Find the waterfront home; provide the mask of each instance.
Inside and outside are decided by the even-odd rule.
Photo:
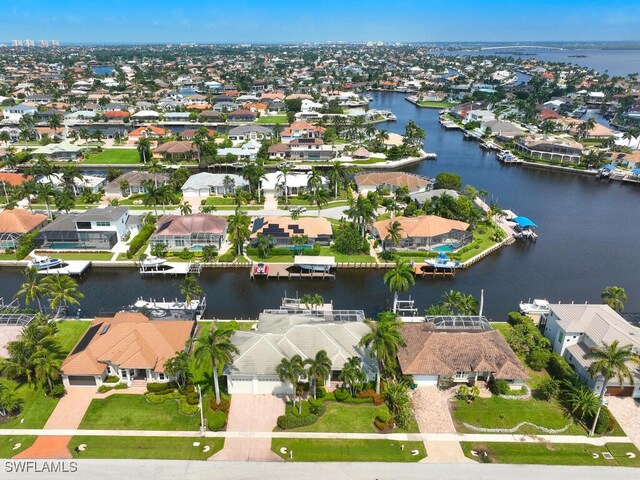
[[[205,198],[211,195],[225,195],[234,193],[236,188],[248,188],[248,182],[239,175],[233,174],[215,174],[206,172],[202,172],[190,176],[181,188],[184,197],[201,197]]]
[[[21,237],[34,231],[44,226],[48,219],[47,215],[36,213],[32,213],[25,210],[16,208],[9,210],[6,209],[0,212],[0,249],[12,249],[16,248]]]
[[[25,175],[17,173],[7,172],[0,172],[0,183],[4,183],[8,186],[15,187],[19,186],[26,182],[32,178],[30,175]],[[0,150],[0,158],[3,158],[2,150]]]
[[[198,157],[199,153],[198,148],[192,141],[171,141],[161,144],[152,152],[161,156],[166,160],[172,161],[191,160]]]
[[[117,312],[114,317],[96,317],[86,332],[60,366],[63,384],[67,387],[74,386],[89,386],[94,387],[102,385],[107,377],[119,377],[114,383],[125,383],[130,386],[135,382],[168,382],[174,379],[165,373],[165,362],[183,350],[195,331],[196,321],[174,320],[152,321],[141,312]]]
[[[402,172],[373,172],[369,173],[363,173],[356,175],[354,179],[359,191],[362,195],[366,195],[370,191],[376,191],[380,189],[386,189],[393,193],[399,186],[406,186],[410,194],[413,193],[425,191],[432,189],[434,183],[433,179],[414,174]]]
[[[439,317],[425,322],[402,324],[401,333],[407,344],[398,351],[399,365],[403,375],[411,375],[414,383],[421,387],[447,387],[453,384],[473,384],[479,381],[506,380],[512,389],[521,388],[528,376],[523,366],[498,330],[493,330],[486,320],[480,317]]]
[[[306,238],[305,245],[313,245],[316,243],[323,245],[329,245],[332,234],[332,227],[330,222],[324,217],[301,217],[296,220],[291,219],[291,217],[259,217],[254,220],[250,239],[251,245],[257,245],[258,235],[268,235],[272,237],[272,245],[279,247],[291,247],[296,246],[292,238],[297,237]]]
[[[208,214],[197,213],[186,215],[165,215],[158,221],[156,230],[150,240],[152,246],[156,244],[161,243],[167,246],[169,251],[180,251],[186,248],[190,250],[198,250],[207,245],[215,245],[219,250],[227,234],[227,221],[224,217],[208,215]]]
[[[468,243],[474,238],[469,229],[469,224],[465,222],[443,218],[435,215],[422,215],[424,216],[411,217],[397,216],[393,220],[389,219],[378,221],[373,224],[373,232],[385,249],[390,248],[406,249],[410,250],[419,249],[431,250],[436,247],[446,245],[456,249]],[[395,245],[388,236],[390,226],[393,221],[398,221],[401,227],[399,244]]]
[[[272,193],[277,197],[281,197],[285,196],[285,188],[286,188],[288,196],[297,195],[306,191],[309,182],[310,172],[297,173],[289,173],[286,177],[286,187],[285,184],[285,176],[280,172],[269,172],[261,180],[261,188],[266,193]],[[322,186],[324,187],[328,186],[328,182],[326,178],[322,177]]]
[[[319,386],[334,387],[341,383],[338,376],[348,359],[352,357],[360,357],[367,381],[376,381],[379,374],[376,360],[371,357],[369,350],[358,346],[360,339],[371,331],[364,321],[364,311],[350,311],[346,312],[337,310],[293,313],[285,310],[267,311],[260,314],[256,331],[235,331],[231,340],[240,352],[233,356],[233,362],[224,368],[229,394],[294,394],[294,386],[279,379],[276,370],[282,359],[289,359],[296,353],[304,359],[314,358],[320,350],[326,351],[332,365],[331,372],[327,378],[318,382]],[[346,315],[354,321],[343,321]]]
[[[103,186],[107,183],[105,177],[96,175],[82,174],[81,178],[74,178],[72,188],[75,195],[81,194],[85,189],[93,193],[98,193]],[[54,189],[59,190],[63,190],[66,186],[61,173],[55,173],[49,176],[39,176],[37,182],[45,184],[51,184]]]
[[[37,105],[33,104],[20,103],[16,105],[10,106],[3,108],[3,116],[6,121],[14,124],[18,124],[24,115],[34,115],[38,109]]]
[[[228,121],[233,122],[251,122],[256,121],[257,115],[249,110],[240,109],[235,111],[230,112],[227,116]]]
[[[171,134],[170,130],[152,125],[147,126],[143,126],[139,127],[128,133],[129,140],[137,142],[141,138],[148,138],[153,139],[163,137]]]
[[[525,134],[525,130],[511,122],[496,120],[482,122],[480,129],[483,134],[488,132],[503,140],[510,140],[514,138]]]
[[[82,148],[67,141],[59,143],[52,143],[38,148],[31,153],[33,157],[44,156],[47,160],[54,161],[78,161],[82,156]]]
[[[258,125],[242,125],[230,129],[228,133],[228,138],[234,142],[242,143],[251,140],[270,140],[273,135],[272,129]]]
[[[99,250],[111,250],[116,243],[123,240],[129,229],[129,213],[127,207],[116,207],[111,206],[104,208],[93,208],[81,213],[73,213],[61,214],[49,224],[42,228],[34,238],[33,243],[36,248],[64,250],[72,249]]]
[[[456,199],[458,198],[460,194],[457,191],[448,189],[435,189],[426,191],[411,193],[409,195],[412,201],[416,202],[420,205],[424,205],[426,203],[430,201],[434,198],[439,197],[443,195],[447,195]]]
[[[160,113],[156,111],[152,110],[140,110],[131,116],[132,121],[158,121],[160,117]]]
[[[455,118],[460,120],[464,120],[467,116],[469,111],[474,110],[483,110],[489,105],[489,101],[480,101],[476,102],[472,102],[462,103],[457,105],[453,107],[449,110],[451,116]]]
[[[617,340],[621,347],[631,345],[637,354],[640,350],[640,328],[629,323],[620,315],[608,306],[601,304],[551,304],[544,326],[544,334],[551,341],[554,351],[563,357],[583,380],[597,393],[601,391],[603,380],[601,376],[591,378],[588,370],[593,361],[585,359],[584,355],[593,347],[602,347],[604,343],[610,344]],[[608,382],[606,395],[629,396],[640,399],[640,366],[630,363],[628,366],[633,376],[634,382],[626,381],[621,385],[615,377]]]
[[[178,134],[179,138],[183,139],[184,140],[194,140],[198,134],[199,133],[199,129],[189,129],[183,131]],[[213,129],[208,128],[206,129],[207,137],[211,138],[215,136],[217,132]]]
[[[607,155],[611,160],[611,163],[625,167],[626,167],[632,170],[640,168],[640,150],[636,150],[631,153],[612,152],[608,152]]]
[[[486,110],[477,110],[469,110],[465,118],[465,122],[487,122],[495,120],[495,115],[492,111]]]
[[[126,196],[142,193],[147,193],[144,185],[147,181],[151,181],[158,185],[163,185],[169,182],[169,175],[162,173],[155,173],[135,171],[131,171],[123,174],[106,185],[104,190],[106,195],[116,195],[120,196],[124,194]]]
[[[322,127],[316,126],[304,121],[295,121],[288,127],[283,130],[280,135],[282,143],[290,143],[293,139],[308,138],[321,138],[326,129]]]
[[[322,138],[299,138],[291,141],[288,145],[288,158],[295,160],[299,160],[312,161],[316,160],[321,161],[327,161],[333,159],[336,155],[336,153],[330,145],[324,145]]]
[[[515,149],[531,156],[544,160],[573,163],[579,163],[583,152],[583,146],[577,141],[548,136],[536,135],[531,135],[517,140],[515,144]]]

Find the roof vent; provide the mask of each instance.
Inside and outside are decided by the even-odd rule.
[[[100,335],[104,335],[108,330],[110,328],[110,324],[105,324],[107,325],[104,325],[100,332]]]

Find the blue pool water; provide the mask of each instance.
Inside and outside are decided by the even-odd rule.
[[[441,253],[447,253],[451,252],[455,250],[455,247],[454,247],[450,245],[441,245],[432,249],[433,251]]]
[[[54,249],[86,249],[86,247],[81,244],[77,243],[76,243],[55,242],[48,245],[47,244],[47,248]]]

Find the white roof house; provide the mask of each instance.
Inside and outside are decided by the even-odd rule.
[[[213,194],[219,194],[221,195],[233,193],[236,188],[245,188],[249,185],[245,179],[238,175],[232,174],[216,174],[204,172],[190,176],[181,188],[184,196],[207,197]]]
[[[301,190],[306,189],[309,181],[310,173],[306,172],[294,172],[287,174],[286,183],[290,194],[296,194]],[[261,188],[265,191],[273,191],[278,192],[283,191],[284,185],[284,176],[281,172],[278,171],[272,172],[266,174],[261,181]],[[329,184],[323,176],[323,185]]]

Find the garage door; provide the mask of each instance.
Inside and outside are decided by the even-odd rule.
[[[252,377],[232,377],[231,380],[229,389],[231,394],[248,394],[252,393]],[[228,379],[229,382],[229,376]]]
[[[273,379],[273,377],[258,377],[254,384],[253,393],[258,394],[286,394],[290,393],[290,389],[278,379]]]
[[[623,387],[615,386],[608,386],[606,394],[612,396],[632,396],[634,388],[633,386],[627,386]]]
[[[68,381],[70,386],[96,386],[96,380],[94,376],[69,376]]]

